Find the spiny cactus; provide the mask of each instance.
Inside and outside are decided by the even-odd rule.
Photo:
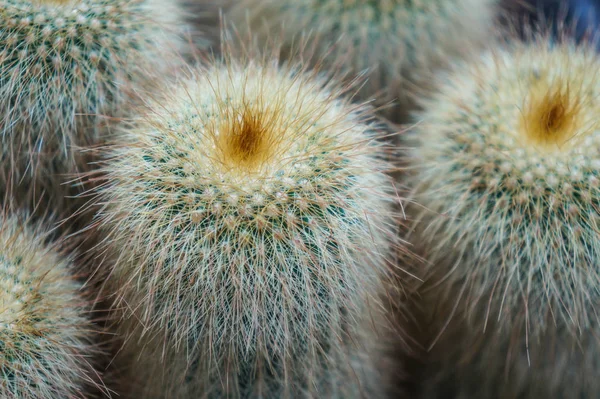
[[[99,144],[105,116],[114,117],[122,116],[132,84],[143,86],[147,82],[144,77],[148,71],[165,68],[165,56],[168,49],[181,46],[182,41],[177,34],[178,15],[179,9],[175,3],[158,0],[1,0],[0,5],[0,127],[2,150],[0,161],[3,166],[0,178],[3,186],[17,187],[14,195],[35,202],[43,190],[55,197],[64,196],[61,184],[69,179],[65,175],[86,169],[87,159],[77,154],[78,147]]]
[[[597,309],[600,298],[600,239],[598,232],[600,193],[600,122],[598,118],[600,86],[600,59],[591,45],[578,46],[566,39],[558,41],[539,34],[528,44],[510,41],[473,62],[458,66],[446,77],[439,93],[428,100],[411,137],[416,142],[411,161],[415,171],[412,178],[416,201],[423,205],[418,241],[431,262],[433,304],[446,310],[442,322],[453,320],[465,328],[447,343],[458,351],[443,347],[438,351],[471,370],[464,375],[473,375],[476,368],[489,379],[503,377],[504,367],[519,369],[510,378],[520,374],[532,377],[542,369],[528,368],[528,357],[575,356],[576,335],[591,336],[598,332]],[[536,342],[547,335],[559,343],[546,346],[556,348],[550,353]],[[463,360],[476,355],[479,359],[496,356],[496,373],[483,361]],[[579,362],[579,372],[595,379],[598,368],[586,368]],[[589,355],[597,358],[599,346],[595,346]],[[490,385],[494,397],[498,397],[497,385]],[[475,342],[484,339],[488,338],[477,351]],[[451,372],[455,367],[447,364],[442,367]],[[470,378],[459,382],[466,386],[472,382]],[[513,389],[515,385],[508,383],[502,388]],[[540,364],[539,359],[531,359],[532,364]],[[566,361],[556,367],[566,367]]]
[[[333,0],[240,0],[227,15],[240,30],[248,25],[263,42],[268,35],[275,37],[283,36],[284,43],[291,47],[302,33],[314,35],[318,42],[317,47],[305,46],[308,54],[316,50],[317,60],[327,54],[330,61],[339,61],[354,74],[369,70],[370,76],[361,93],[364,99],[376,98],[381,105],[397,98],[403,102],[408,99],[408,94],[424,88],[433,70],[446,64],[448,60],[471,50],[482,43],[488,32],[495,13],[496,0]],[[388,112],[390,117],[396,117],[397,109]]]
[[[363,335],[376,342],[372,329],[379,312],[382,280],[386,275],[386,264],[395,235],[392,186],[386,175],[385,147],[377,141],[378,126],[370,120],[368,111],[343,99],[336,83],[296,66],[278,68],[276,58],[236,57],[226,50],[225,61],[190,72],[174,86],[165,88],[164,98],[149,103],[132,128],[124,128],[122,142],[110,154],[105,169],[108,184],[100,189],[100,223],[106,226],[108,251],[118,257],[110,277],[117,305],[134,309],[144,328],[138,365],[132,368],[137,376],[158,370],[166,376],[141,376],[143,386],[149,380],[160,385],[138,394],[177,397],[219,395],[280,397],[306,395],[352,397],[383,388],[363,375],[372,374],[377,358],[364,359],[367,344]],[[131,326],[124,334],[133,346],[140,338]],[[154,336],[160,347],[143,344]]]
[[[70,261],[54,249],[45,244],[47,234],[42,230],[28,226],[24,217],[4,214],[0,217],[0,397],[5,398],[33,399],[46,398],[86,398],[91,384],[98,385],[97,376],[92,367],[93,359],[89,359],[96,351],[92,343],[94,337],[91,323],[86,316],[85,302],[81,295],[81,285],[75,281]]]

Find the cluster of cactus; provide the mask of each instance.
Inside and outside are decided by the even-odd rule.
[[[353,76],[368,71],[368,79],[360,93],[364,99],[376,99],[379,105],[386,105],[391,100],[399,100],[405,104],[415,95],[424,91],[434,70],[482,45],[488,35],[484,34],[493,19],[496,0],[423,0],[419,1],[397,0],[240,0],[227,15],[240,30],[247,26],[264,42],[269,37],[281,37],[285,45],[303,47],[299,54],[317,62],[328,61],[329,65],[342,64]],[[390,108],[386,115],[395,119],[401,119],[398,113],[405,114],[406,104],[401,108]],[[316,40],[316,44],[299,44],[302,34],[310,35]]]
[[[437,318],[440,329],[444,329],[434,357],[439,359],[443,376],[458,381],[459,394],[480,397],[515,397],[536,388],[538,393],[550,387],[543,396],[552,395],[577,381],[584,397],[591,397],[598,390],[584,391],[583,386],[593,386],[598,364],[585,360],[574,344],[580,339],[593,349],[587,356],[597,359],[597,345],[590,345],[598,325],[596,309],[600,299],[600,242],[598,232],[600,193],[600,140],[598,110],[600,60],[594,47],[539,35],[526,42],[509,41],[484,54],[476,61],[458,66],[444,78],[437,93],[424,103],[423,123],[414,128],[411,138],[415,145],[410,158],[415,170],[410,182],[417,202],[426,209],[419,213],[418,239],[432,264],[429,277],[432,284],[427,290],[440,313]],[[555,364],[553,371],[562,370],[559,387],[550,383],[540,386],[539,376],[547,363]],[[470,384],[468,378],[455,379],[456,365],[462,365],[463,376],[481,373],[481,385]],[[506,373],[515,384],[500,384]],[[575,366],[577,373],[566,372]]]
[[[47,215],[66,215],[69,223],[74,202],[65,198],[80,191],[68,186],[74,174],[89,169],[90,154],[94,147],[106,141],[111,122],[124,116],[135,100],[135,93],[152,88],[149,74],[163,72],[177,63],[167,56],[182,49],[180,5],[155,0],[4,0],[0,2],[0,142],[2,146],[0,157],[0,196],[4,210],[0,221],[0,329],[0,396],[4,398],[86,398],[96,394],[110,396],[110,390],[104,389],[97,370],[100,364],[96,328],[89,318],[90,309],[82,290],[80,267],[73,262],[74,254],[64,255],[50,241],[60,236]],[[38,227],[30,227],[34,218]]]
[[[380,312],[382,285],[395,236],[393,185],[385,173],[391,167],[384,161],[385,147],[377,140],[379,128],[365,108],[353,105],[341,96],[342,90],[335,83],[297,66],[277,67],[277,60],[237,57],[225,52],[225,59],[204,67],[193,68],[174,85],[167,86],[160,98],[145,105],[146,111],[121,132],[122,144],[110,152],[104,170],[108,183],[100,188],[101,224],[107,226],[105,240],[111,253],[117,254],[108,294],[116,295],[116,308],[133,308],[142,324],[128,323],[123,334],[136,351],[148,351],[131,370],[143,381],[144,388],[160,397],[211,397],[225,394],[246,397],[297,397],[301,391],[308,397],[353,397],[382,386],[362,375],[375,376],[373,358],[357,362],[376,333],[367,331]],[[160,347],[149,345],[145,337],[154,337]],[[147,375],[164,371],[170,378]],[[163,365],[157,362],[164,350]],[[154,367],[147,365],[148,358],[153,359]],[[160,381],[159,387],[145,381]]]
[[[407,396],[475,398],[508,397],[592,397],[600,394],[596,305],[600,302],[600,173],[600,57],[574,24],[575,39],[556,37],[562,26],[520,41],[488,33],[500,14],[500,0],[257,0],[221,1],[153,0],[0,0],[0,201],[0,369],[0,396],[10,398],[71,398],[119,395],[134,398],[383,398],[399,391],[389,385],[407,369],[390,361],[390,337],[407,363],[406,346],[419,342],[430,349],[418,391],[399,390]],[[183,37],[189,21],[214,24],[221,6],[226,24],[218,56],[188,57],[209,42],[212,26],[201,26],[202,37]],[[413,123],[398,140],[386,120]],[[59,228],[53,229],[47,214],[67,215]],[[91,195],[86,204],[65,199],[74,194]],[[83,228],[75,242],[61,228]],[[406,151],[384,144],[390,140],[408,144]],[[400,216],[412,220],[408,230],[400,229]],[[412,201],[405,210],[399,199],[405,193]],[[99,341],[102,330],[112,333],[110,342]],[[102,311],[101,322],[89,319],[92,311]],[[96,218],[77,218],[93,208]],[[352,95],[376,106],[354,103]]]
[[[97,350],[94,343],[94,334],[85,300],[81,294],[81,284],[75,280],[70,260],[46,242],[49,234],[39,228],[31,227],[24,216],[7,214],[0,217],[0,396],[4,398],[85,398],[86,388],[99,383],[92,365],[94,361],[90,359]]]
[[[70,175],[88,169],[89,157],[80,153],[80,149],[102,143],[102,136],[107,134],[104,126],[113,118],[122,117],[132,93],[132,83],[142,87],[148,71],[158,68],[162,70],[167,62],[164,58],[166,43],[177,47],[177,7],[157,0],[49,0],[45,1],[17,0],[4,0],[0,6],[0,97],[2,163],[0,178],[3,191],[10,189],[15,191],[14,197],[30,203],[36,203],[42,193],[55,203],[69,193],[66,183]]]

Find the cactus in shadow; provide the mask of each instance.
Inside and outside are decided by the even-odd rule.
[[[248,26],[262,42],[269,36],[281,37],[287,46],[292,47],[302,34],[311,35],[317,43],[308,46],[301,55],[309,58],[316,52],[315,60],[321,61],[326,54],[325,60],[336,68],[346,68],[352,75],[368,71],[368,80],[360,92],[362,98],[366,100],[376,99],[378,105],[386,105],[392,100],[399,100],[404,107],[411,103],[414,95],[427,90],[431,75],[437,68],[443,67],[454,58],[466,55],[486,41],[496,12],[496,0],[436,0],[418,1],[396,0],[241,0],[228,10],[227,17],[241,30]],[[403,119],[404,108],[393,107],[386,112],[386,116],[395,119]]]
[[[92,389],[101,388],[101,391],[107,392],[100,384],[98,373],[93,369],[94,357],[98,352],[94,343],[94,330],[88,316],[86,302],[81,294],[81,284],[76,281],[70,260],[46,242],[49,235],[43,229],[30,226],[24,216],[4,212],[0,219],[0,396],[4,398],[86,398]]]
[[[394,197],[383,145],[376,140],[381,131],[365,107],[351,104],[334,81],[298,65],[278,66],[277,56],[237,56],[226,46],[224,61],[192,70],[165,88],[163,97],[148,102],[142,114],[122,132],[122,141],[106,155],[106,184],[99,189],[99,201],[104,204],[97,215],[106,232],[105,249],[115,258],[108,285],[115,298],[115,308],[131,308],[136,316],[125,317],[121,330],[140,383],[134,395],[149,397],[227,396],[232,397],[288,397],[292,396],[373,397],[380,389],[376,349],[378,332],[386,333],[380,298],[397,227],[392,208]]]
[[[425,209],[418,214],[417,239],[431,263],[429,284],[423,291],[439,322],[432,359],[440,362],[441,378],[455,385],[461,395],[481,397],[558,397],[566,389],[581,389],[582,397],[596,396],[600,391],[596,377],[598,369],[597,308],[600,298],[600,242],[598,234],[600,188],[600,122],[598,118],[600,86],[600,61],[592,44],[577,45],[570,39],[557,40],[538,32],[525,43],[510,39],[484,54],[476,61],[459,65],[442,79],[441,91],[425,102],[425,111],[419,115],[423,122],[414,128],[411,137],[415,146],[410,158],[414,172],[411,178],[416,200]],[[587,362],[577,346],[579,340],[585,343],[586,355],[597,360]],[[561,377],[540,385],[539,381],[551,375]],[[442,384],[432,389],[441,394]],[[473,378],[481,378],[481,383],[473,384]]]

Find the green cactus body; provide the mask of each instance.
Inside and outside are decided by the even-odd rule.
[[[149,336],[157,336],[160,347],[141,370],[160,369],[172,374],[149,392],[172,397],[191,395],[267,396],[314,395],[353,397],[373,385],[361,376],[373,368],[374,358],[355,368],[351,362],[364,356],[363,332],[377,319],[381,282],[386,273],[386,260],[394,235],[391,183],[383,172],[389,167],[383,160],[384,147],[376,141],[377,126],[367,122],[365,110],[342,99],[334,83],[328,83],[297,68],[279,69],[275,63],[233,59],[229,55],[226,62],[190,73],[166,93],[165,99],[149,105],[147,114],[123,134],[125,143],[113,151],[105,169],[109,184],[99,192],[106,205],[99,214],[108,227],[109,250],[118,255],[112,278],[117,296],[137,310]],[[167,355],[166,365],[160,362],[164,342],[177,353]]]
[[[2,217],[0,231],[0,396],[4,398],[34,399],[43,398],[86,398],[92,383],[97,385],[97,376],[92,368],[93,360],[89,358],[96,352],[92,344],[93,336],[91,323],[86,317],[85,301],[81,297],[81,287],[72,274],[70,262],[44,244],[44,234],[23,225],[23,220],[14,216]]]
[[[109,119],[123,116],[134,84],[144,88],[144,75],[153,70],[163,70],[165,62],[160,55],[170,48],[179,46],[179,40],[175,34],[178,7],[174,4],[164,4],[159,0],[68,0],[55,1],[1,0],[0,5],[0,100],[3,169],[0,177],[5,185],[20,186],[15,195],[36,201],[42,189],[56,197],[64,195],[61,184],[69,178],[64,175],[86,170],[87,159],[77,153],[80,147],[101,143],[102,128]]]
[[[496,384],[509,369],[512,380],[539,378],[543,365],[557,359],[556,367],[573,368],[595,380],[598,369],[584,366],[573,343],[585,336],[588,348],[598,325],[596,308],[600,298],[600,241],[598,237],[600,169],[599,73],[600,61],[594,49],[565,42],[557,43],[540,36],[530,44],[509,43],[482,56],[478,61],[459,66],[444,78],[440,92],[424,104],[423,121],[412,133],[415,145],[411,161],[415,170],[412,180],[416,201],[423,205],[417,241],[432,262],[430,299],[447,312],[439,317],[444,323],[452,319],[442,336],[450,348],[438,343],[446,359],[466,367],[465,376],[479,373],[497,382],[487,385],[484,381],[478,388],[492,388],[488,394],[475,393],[477,397],[513,397],[518,393],[500,394],[497,387],[527,391],[527,384]],[[474,389],[470,376],[458,382]],[[563,359],[577,357],[581,360],[570,363]],[[562,389],[569,385],[565,371]],[[596,345],[589,356],[598,357]],[[475,355],[481,361],[463,360]],[[452,371],[454,366],[446,364],[441,367]]]
[[[469,52],[484,42],[495,12],[495,0],[319,0],[241,0],[229,13],[230,20],[240,29],[248,24],[253,32],[264,40],[267,36],[282,37],[287,46],[299,41],[300,34],[311,34],[318,42],[317,47],[308,44],[301,55],[316,53],[315,61],[320,62],[323,57],[334,62],[340,61],[352,75],[369,70],[369,78],[361,91],[361,96],[366,99],[376,98],[379,104],[387,103],[394,98],[404,102],[417,91],[423,90],[434,69],[444,66],[449,60]],[[395,117],[399,109],[391,109],[388,116]]]

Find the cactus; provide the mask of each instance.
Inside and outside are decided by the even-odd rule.
[[[81,296],[81,286],[72,275],[71,262],[55,249],[45,243],[48,234],[41,229],[29,226],[24,217],[4,214],[0,219],[0,396],[4,398],[49,398],[85,398],[94,385],[99,386],[97,375],[92,368],[93,360],[89,358],[96,352],[92,326],[86,315],[85,301]]]
[[[378,125],[371,120],[367,108],[349,103],[336,83],[296,65],[279,67],[277,57],[236,57],[228,47],[224,60],[192,71],[164,90],[164,98],[148,102],[144,112],[122,132],[122,141],[110,152],[104,169],[108,183],[99,189],[99,223],[105,226],[107,251],[115,255],[115,265],[110,274],[110,291],[115,293],[115,307],[132,308],[137,314],[124,323],[123,334],[134,354],[134,372],[147,390],[133,395],[148,397],[194,397],[214,395],[284,397],[302,394],[332,397],[353,397],[382,387],[376,383],[375,358],[367,350],[379,328],[382,284],[395,235],[392,186],[386,174],[385,147],[377,141]]]
[[[316,46],[308,45],[302,55],[310,57],[316,51],[316,60],[321,61],[323,56],[332,63],[340,61],[353,75],[368,70],[369,78],[360,93],[365,100],[377,99],[379,105],[386,105],[391,100],[399,99],[406,107],[415,91],[425,90],[432,71],[443,66],[451,59],[465,54],[483,43],[495,14],[496,0],[423,0],[417,1],[395,0],[240,0],[227,15],[238,28],[249,26],[263,42],[268,35],[281,36],[290,48],[302,33],[311,34],[318,42]],[[401,118],[402,109],[392,108],[386,113],[389,118]]]
[[[1,161],[4,166],[0,174],[2,190],[14,188],[14,196],[31,203],[37,202],[41,193],[45,192],[49,198],[58,200],[68,193],[66,185],[60,185],[69,179],[67,175],[86,170],[89,159],[78,153],[78,148],[101,143],[107,116],[117,118],[122,116],[134,84],[144,88],[146,71],[166,68],[163,55],[169,47],[181,47],[181,41],[175,33],[179,18],[177,5],[156,0],[4,0],[0,5],[0,102],[2,145]]]
[[[479,389],[474,397],[516,397],[517,393],[499,394],[499,389],[520,389],[522,393],[533,387],[532,381],[544,373],[544,359],[577,357],[576,343],[580,336],[590,340],[598,328],[596,309],[600,299],[600,242],[598,234],[600,182],[600,122],[598,118],[600,85],[600,61],[592,44],[577,45],[569,39],[556,40],[537,32],[527,44],[510,40],[483,55],[475,62],[461,64],[444,77],[440,92],[425,102],[425,111],[417,116],[424,121],[414,128],[411,137],[415,145],[410,160],[415,171],[411,179],[416,199],[426,210],[417,215],[421,222],[416,229],[423,251],[431,262],[429,296],[432,306],[441,310],[445,331],[438,351],[446,373],[453,373],[460,363],[464,379],[457,379],[461,389],[466,389],[475,374],[481,373],[484,383],[469,387]],[[590,384],[599,370],[576,361],[572,365]],[[562,389],[572,385],[571,373],[562,373]],[[586,356],[599,357],[596,344]],[[498,384],[506,372],[511,382]],[[515,384],[518,379],[529,379],[529,384]],[[568,361],[561,361],[555,366],[567,368]],[[598,389],[581,397],[597,396]],[[535,387],[545,390],[553,384],[539,385]],[[546,393],[552,397],[557,387]],[[528,369],[528,363],[541,367]],[[489,396],[481,394],[487,387]]]

